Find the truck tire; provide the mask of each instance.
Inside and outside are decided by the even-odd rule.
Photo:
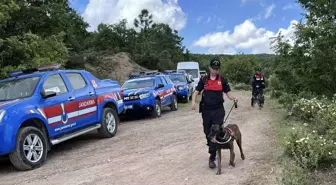
[[[189,99],[190,100],[192,100],[192,96],[194,92],[194,89],[192,89],[191,92]]]
[[[190,96],[189,95],[189,91],[188,94],[184,100],[183,99],[184,103],[189,103],[190,98],[189,100]]]
[[[48,145],[46,136],[38,129],[35,127],[30,126],[24,127],[19,129],[16,140],[15,150],[10,154],[9,153],[9,158],[14,167],[18,170],[25,171],[34,169],[38,168],[43,165],[47,157],[47,153]]]
[[[157,117],[161,117],[161,102],[160,101],[156,99],[155,101],[155,105],[152,112],[152,117],[156,118]]]
[[[174,93],[173,98],[173,100],[171,106],[170,104],[170,108],[172,111],[176,111],[178,108],[177,97]]]
[[[120,121],[117,113],[115,109],[107,107],[103,109],[103,113],[102,117],[101,126],[98,130],[98,133],[104,138],[110,138],[115,136],[117,132],[118,126]]]

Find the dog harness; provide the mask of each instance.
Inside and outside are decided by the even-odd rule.
[[[234,133],[232,129],[227,127],[222,128],[227,131],[225,133],[225,134],[222,139],[225,141],[219,141],[215,138],[217,137],[216,135],[211,141],[218,144],[225,144],[229,142],[233,137],[233,133]]]

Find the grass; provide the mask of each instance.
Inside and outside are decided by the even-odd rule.
[[[181,101],[178,102],[179,109],[180,108],[190,108],[191,110],[192,100],[189,100],[189,103],[185,103]],[[201,95],[199,95],[198,97],[197,95],[196,102],[196,109],[198,105],[199,107],[200,98],[201,100]]]
[[[179,109],[180,108],[191,108],[191,101],[188,102],[190,103],[178,102]]]
[[[295,161],[291,158],[287,157],[284,153],[284,147],[286,144],[286,138],[287,134],[291,131],[292,127],[292,125],[296,125],[297,123],[296,122],[292,120],[288,120],[284,117],[282,121],[275,125],[276,126],[277,134],[276,136],[277,140],[277,144],[280,149],[280,154],[278,158],[278,162],[281,169],[280,168],[281,173],[281,177],[277,180],[281,183],[279,184],[290,185],[310,185],[309,175],[308,171],[304,169],[297,165]]]
[[[229,84],[232,88],[236,90],[251,91],[252,89],[251,85],[242,83],[239,83],[235,84]]]
[[[279,184],[288,185],[310,185],[311,183],[309,177],[309,173],[304,169],[300,167],[296,164],[294,160],[288,157],[284,154],[286,142],[286,136],[291,130],[293,126],[299,123],[294,120],[289,120],[287,111],[279,104],[277,100],[269,98],[267,98],[267,105],[271,108],[273,113],[279,117],[273,122],[271,124],[274,128],[275,132],[275,136],[277,148],[277,155],[276,153],[277,161],[277,172],[278,170],[277,180]]]

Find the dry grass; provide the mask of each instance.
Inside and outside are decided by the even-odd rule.
[[[142,67],[130,59],[130,55],[128,53],[122,52],[120,53],[115,54],[117,55],[110,56],[108,55],[99,57],[99,61],[97,62],[97,66],[92,66],[91,64],[87,63],[85,64],[85,68],[89,71],[93,73],[95,75],[100,78],[107,78],[115,80],[122,84],[128,79],[128,75],[133,71],[142,70],[146,70],[148,69]]]

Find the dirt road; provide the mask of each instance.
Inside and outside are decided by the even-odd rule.
[[[221,184],[275,184],[274,165],[272,154],[274,153],[273,146],[273,135],[269,123],[275,119],[267,105],[263,111],[250,107],[250,92],[239,91],[234,94],[239,98],[239,109],[233,109],[228,121],[239,125],[243,135],[242,145],[246,157],[245,162],[241,160],[237,145],[235,145],[236,159],[236,168],[229,167],[229,151],[222,152],[222,175],[215,175],[216,171],[208,168],[208,154],[202,127],[201,116],[197,111],[192,111],[189,106],[183,105],[177,112],[171,112],[168,108],[159,119],[145,119],[123,122],[120,126],[116,137],[102,140],[98,138],[96,133],[88,134],[53,147],[44,166],[33,171],[23,172],[18,172],[13,169],[8,160],[0,161],[0,185],[14,184],[37,185],[41,184],[52,185],[75,185],[83,184],[101,185],[124,184],[131,185],[135,184],[152,185],[202,185],[209,184],[214,185]],[[225,104],[227,113],[233,103],[227,100]]]

